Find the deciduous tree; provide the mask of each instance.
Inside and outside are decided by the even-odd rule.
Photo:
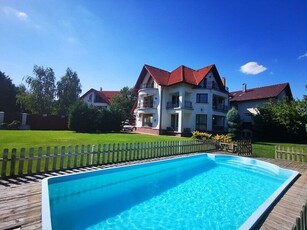
[[[18,101],[23,103],[23,107],[33,113],[42,114],[50,114],[54,112],[53,106],[54,102],[56,89],[55,84],[55,76],[52,68],[46,68],[35,65],[33,71],[34,76],[27,76],[25,80],[29,87],[29,90],[19,95]]]
[[[305,129],[305,124],[307,124],[307,101],[301,100],[289,101],[285,100],[275,104],[271,102],[264,105],[258,108],[260,113],[254,119],[256,125],[258,129],[257,130],[261,131],[259,136],[265,139],[275,141],[285,141],[298,142],[302,141],[307,140],[307,135]]]
[[[18,111],[18,107],[16,105],[16,92],[17,90],[15,86],[12,82],[12,80],[8,77],[10,76],[6,76],[5,73],[0,71],[0,111],[9,112],[14,112]]]
[[[68,115],[69,111],[69,107],[75,103],[79,98],[79,96],[82,92],[81,87],[80,80],[78,77],[77,73],[73,71],[69,68],[67,68],[66,73],[57,83],[57,93],[56,93],[58,98],[57,105],[57,113],[63,115]]]
[[[131,111],[132,108],[135,100],[135,98],[132,93],[133,90],[128,87],[125,87],[121,89],[119,94],[115,95],[112,99],[111,110],[118,111],[116,112],[117,114],[121,113],[122,115],[122,120],[128,119],[132,118]]]

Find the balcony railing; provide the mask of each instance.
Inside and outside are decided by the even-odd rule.
[[[154,106],[153,102],[143,102],[139,104],[138,107],[139,108],[154,108]]]
[[[167,102],[166,108],[169,109],[178,108],[179,106],[179,102],[177,103]],[[185,109],[193,109],[192,104],[192,102],[190,101],[184,101],[184,104],[182,108]]]
[[[166,108],[169,109],[174,108],[178,108],[179,107],[179,103],[177,103],[167,102]]]
[[[221,104],[217,104],[219,105],[214,105],[211,107],[215,110],[224,111],[228,111],[228,106]]]
[[[184,101],[184,108],[187,109],[193,109],[192,104],[192,102],[190,101]]]

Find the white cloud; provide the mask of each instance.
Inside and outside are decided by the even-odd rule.
[[[266,70],[268,69],[262,65],[260,65],[256,62],[249,62],[245,64],[240,67],[240,71],[243,73],[248,74],[255,75],[265,71]]]
[[[16,15],[19,19],[23,20],[27,20],[28,19],[28,15],[24,12],[17,12]]]
[[[12,16],[17,18],[21,20],[27,20],[29,18],[27,14],[25,12],[21,11],[18,10],[10,7],[1,7],[0,10],[6,15],[10,17]]]
[[[298,59],[301,59],[307,57],[307,53],[304,54],[299,56]]]

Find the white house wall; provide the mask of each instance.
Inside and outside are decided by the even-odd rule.
[[[251,108],[255,108],[263,105],[263,104],[267,102],[267,100],[255,100],[253,101],[245,101],[238,103],[237,109],[240,115],[240,119],[244,122],[252,122],[252,120],[251,113],[246,109]]]
[[[228,93],[222,92],[217,89],[199,88],[195,88],[191,85],[182,83],[172,86],[167,87],[159,85],[154,81],[154,87],[158,89],[156,94],[154,96],[154,109],[153,118],[152,129],[160,129],[165,130],[169,127],[171,127],[171,114],[178,114],[178,132],[181,133],[183,132],[185,128],[189,128],[191,131],[195,131],[195,120],[197,114],[207,114],[207,130],[211,132],[213,127],[212,122],[212,117],[215,115],[219,116],[226,117],[227,111],[219,111],[213,110],[212,104],[213,102],[213,95],[215,95],[224,98],[225,106],[228,106]],[[142,127],[142,115],[147,111],[138,108],[135,110],[136,116],[136,127]],[[172,95],[179,95],[179,104],[178,108],[167,108],[167,102],[172,101]],[[196,95],[199,93],[208,93],[208,103],[196,103]],[[207,84],[212,84],[212,80],[216,83],[212,71],[207,77]],[[192,109],[187,109],[183,108],[185,101],[192,101]],[[147,73],[142,83],[143,84],[148,82],[150,75]],[[226,127],[226,118],[224,118],[225,122],[224,127]],[[141,99],[139,96],[138,100],[139,104]]]
[[[95,96],[96,96],[94,92],[92,92],[83,97],[83,101],[89,105],[95,106],[96,107],[100,107],[108,109],[111,108],[109,107],[111,106],[106,103],[100,103],[94,102],[95,100]]]

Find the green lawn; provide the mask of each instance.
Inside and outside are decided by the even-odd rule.
[[[48,146],[52,147],[56,146],[83,145],[90,145],[105,144],[122,143],[145,142],[163,141],[178,140],[178,137],[168,136],[160,136],[140,134],[122,133],[95,134],[77,133],[70,131],[42,131],[20,130],[0,130],[0,155],[2,155],[4,147],[10,150],[14,148],[18,149],[23,148],[29,149],[31,147],[37,148],[42,147],[44,148]],[[275,145],[291,146],[298,147],[304,147],[307,149],[306,145],[280,143],[260,142],[255,142],[253,145],[253,154],[257,157],[261,157],[274,158],[275,150]],[[188,140],[190,138],[184,138]]]
[[[165,141],[178,140],[178,137],[168,136],[157,136],[141,134],[123,133],[94,134],[82,133],[78,133],[70,131],[42,131],[20,130],[0,130],[0,155],[2,155],[3,149],[7,148],[10,150],[14,148],[18,149],[23,148],[29,149],[31,147],[37,148],[42,147],[44,148],[48,146],[52,147],[56,146],[83,145],[91,145],[104,144],[123,143],[144,142]],[[188,140],[190,138],[184,138]]]
[[[257,142],[253,143],[253,153],[256,157],[273,158],[275,157],[275,146],[278,145],[288,147],[300,148],[304,148],[305,151],[307,151],[307,145],[298,144],[288,143],[280,143],[262,142]]]

